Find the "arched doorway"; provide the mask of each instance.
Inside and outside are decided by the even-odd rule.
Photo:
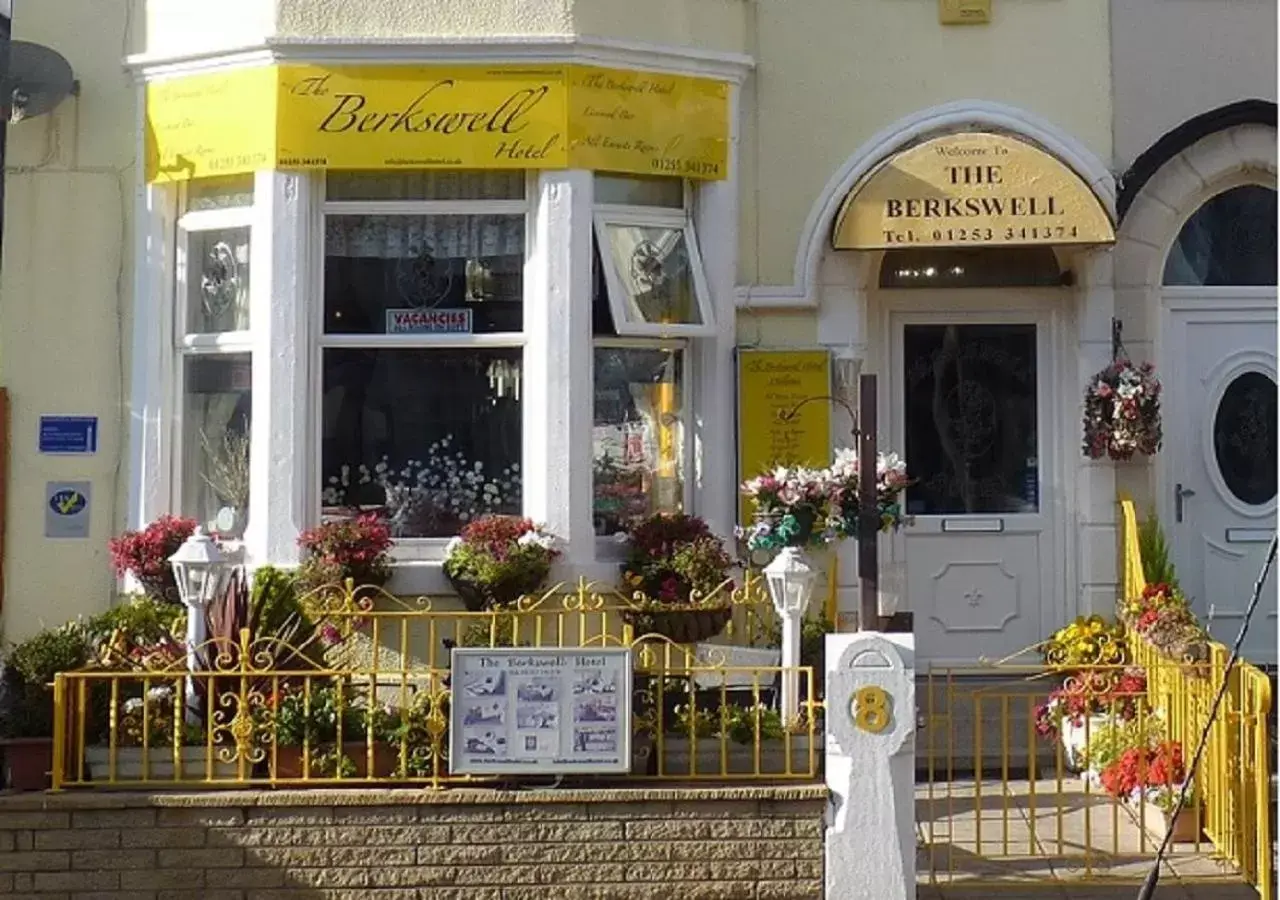
[[[1230,645],[1237,632],[1276,523],[1277,497],[1276,231],[1277,195],[1273,186],[1246,182],[1211,195],[1184,221],[1165,259],[1162,282],[1161,355],[1166,397],[1166,506],[1173,506],[1164,516],[1179,582],[1216,639]],[[1246,654],[1255,662],[1275,663],[1276,622],[1274,602],[1263,606],[1246,645]],[[1265,589],[1274,597],[1274,575]]]
[[[918,657],[925,663],[957,664],[1016,655],[1077,612],[1094,610],[1087,592],[1097,587],[1108,609],[1114,604],[1114,530],[1103,520],[1088,534],[1091,544],[1106,547],[1105,565],[1081,577],[1075,527],[1109,505],[1079,506],[1080,486],[1111,498],[1114,488],[1078,464],[1078,373],[1098,368],[1111,312],[1109,272],[1101,263],[1115,235],[1097,183],[1044,146],[1003,130],[920,133],[882,157],[845,190],[819,273],[819,339],[879,378],[879,438],[881,446],[904,452],[914,484],[904,497],[913,525],[881,543],[882,568],[900,605],[914,613]],[[837,597],[846,609],[844,572]]]

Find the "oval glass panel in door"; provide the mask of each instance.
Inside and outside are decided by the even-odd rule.
[[[1229,491],[1242,502],[1255,506],[1269,503],[1277,495],[1277,385],[1265,374],[1254,371],[1240,375],[1229,384],[1218,405],[1213,424],[1213,440],[1216,465]]]

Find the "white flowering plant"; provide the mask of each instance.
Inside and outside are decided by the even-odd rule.
[[[1162,443],[1162,429],[1160,409],[1161,385],[1150,362],[1136,365],[1121,357],[1092,378],[1085,392],[1083,420],[1083,452],[1088,458],[1099,459],[1105,456],[1117,461],[1128,461],[1138,452],[1151,457],[1158,452]]]
[[[349,506],[353,495],[367,495],[381,489],[386,519],[395,537],[445,536],[458,534],[464,525],[484,515],[504,512],[519,502],[522,474],[517,463],[493,473],[487,472],[483,461],[469,461],[465,454],[455,449],[452,434],[428,445],[424,460],[409,459],[397,468],[385,455],[371,468],[362,463],[353,469],[348,465],[341,466],[337,474],[329,477],[322,493],[322,502],[327,506]]]
[[[831,466],[823,469],[781,467],[745,482],[740,489],[753,503],[756,518],[752,525],[739,531],[750,550],[777,550],[783,547],[822,547],[843,539],[857,536],[860,512],[859,490],[860,478],[859,462],[854,450],[840,449]],[[881,531],[895,530],[905,523],[900,502],[901,493],[909,484],[905,462],[895,452],[877,456],[877,504]]]
[[[547,530],[528,519],[515,516],[485,515],[466,525],[459,536],[449,542],[443,567],[445,573],[468,607],[481,609],[512,604],[523,595],[537,591],[547,578],[552,564],[560,557],[559,540]]]

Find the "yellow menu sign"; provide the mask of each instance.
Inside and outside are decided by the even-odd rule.
[[[741,482],[780,465],[827,466],[831,457],[830,373],[830,355],[826,350],[753,350],[738,350],[738,471]],[[740,501],[740,522],[750,522],[750,503],[744,497]]]
[[[302,169],[497,168],[545,169],[578,168],[707,179],[725,178],[728,146],[728,85],[714,80],[571,65],[527,66],[328,66],[290,65],[260,67],[153,82],[147,88],[148,180],[171,181],[276,168]]]
[[[1109,244],[1115,241],[1114,226],[1094,191],[1068,166],[1044,150],[1010,136],[991,133],[949,134],[920,143],[888,159],[853,188],[840,210],[833,233],[833,248],[859,250],[943,246],[998,246],[1072,244]]]

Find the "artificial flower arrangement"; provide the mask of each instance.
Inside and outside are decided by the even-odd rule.
[[[741,486],[742,493],[753,501],[756,521],[742,532],[750,551],[774,551],[784,547],[819,548],[845,538],[857,536],[860,516],[859,491],[859,462],[853,449],[839,449],[830,467],[823,469],[779,467],[772,472],[750,479]],[[893,453],[877,455],[876,475],[877,504],[881,531],[894,531],[905,523],[899,497],[909,483],[905,462]]]
[[[380,587],[388,581],[392,572],[389,551],[392,542],[390,527],[376,515],[364,514],[353,519],[335,520],[303,532],[297,542],[306,555],[298,571],[298,582],[303,591],[340,584],[351,578],[357,587],[368,585]]]
[[[708,639],[720,633],[728,623],[732,613],[731,593],[734,586],[731,575],[733,560],[702,518],[681,513],[656,513],[633,524],[624,536],[628,543],[628,552],[622,567],[623,586],[632,591],[630,607],[622,613],[639,635],[658,634],[678,643],[691,643]]]
[[[181,600],[169,559],[193,533],[197,525],[195,519],[165,515],[138,531],[127,531],[110,541],[108,547],[116,574],[120,576],[130,573],[141,585],[147,596],[177,605]]]
[[[1084,400],[1083,427],[1083,452],[1090,459],[1099,459],[1107,455],[1111,460],[1128,461],[1136,452],[1150,456],[1159,451],[1162,441],[1162,432],[1160,412],[1160,384],[1150,362],[1136,366],[1127,359],[1117,359],[1094,377],[1086,389]]]
[[[476,611],[513,604],[522,596],[538,591],[547,579],[552,565],[561,554],[556,537],[530,520],[516,516],[488,515],[465,525],[460,535],[449,542],[443,568],[452,585],[469,609]]]
[[[466,523],[486,514],[499,513],[520,499],[521,473],[517,463],[490,474],[482,461],[472,461],[456,448],[451,434],[427,446],[424,460],[410,459],[396,468],[385,455],[372,468],[361,463],[354,469],[345,464],[328,478],[322,496],[324,504],[331,507],[346,507],[358,500],[382,507],[393,535],[397,537],[445,536],[457,534]]]
[[[1191,610],[1188,602],[1176,586],[1161,582],[1147,585],[1141,595],[1121,601],[1118,608],[1119,617],[1131,629],[1163,655],[1181,661],[1193,662],[1205,659],[1208,654],[1208,637]]]

